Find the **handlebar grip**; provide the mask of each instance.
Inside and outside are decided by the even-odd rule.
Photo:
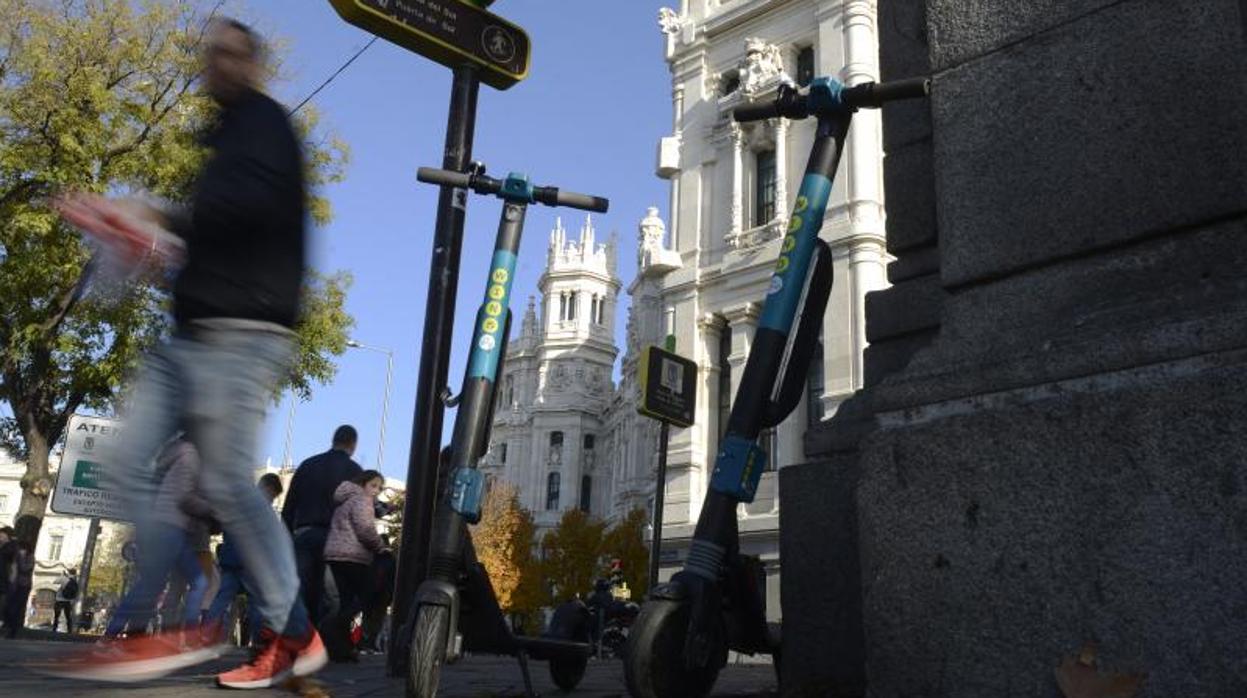
[[[534,189],[534,199],[546,205],[570,207],[594,212],[605,213],[609,207],[609,200],[605,198],[568,191],[563,191],[556,187],[540,187]]]
[[[741,123],[762,120],[779,116],[779,106],[777,102],[773,101],[761,102],[763,103],[750,104],[737,107],[733,111],[733,116],[736,121]]]
[[[417,172],[417,180],[426,183],[461,188],[465,188],[469,187],[471,178],[469,174],[434,168],[420,167]]]
[[[930,78],[920,77],[883,83],[864,83],[844,90],[843,97],[845,103],[853,107],[864,108],[877,108],[887,102],[905,99],[924,98],[930,94]]]

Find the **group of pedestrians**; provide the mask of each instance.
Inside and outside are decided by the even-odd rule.
[[[336,661],[356,660],[355,644],[350,637],[352,620],[360,613],[375,617],[378,604],[388,604],[388,589],[392,583],[392,554],[376,527],[378,511],[377,496],[384,488],[384,477],[377,470],[364,470],[351,459],[358,441],[354,427],[344,425],[335,431],[330,450],[304,461],[295,472],[282,512],[282,520],[292,534],[303,597],[313,623],[319,626],[327,644],[330,658]],[[375,646],[375,627],[366,644]],[[326,568],[332,585],[327,593]]]

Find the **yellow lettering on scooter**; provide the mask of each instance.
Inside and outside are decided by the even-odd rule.
[[[498,322],[492,318],[486,318],[482,324],[482,331],[489,334],[494,333],[498,328]]]
[[[503,268],[497,268],[492,273],[491,277],[494,282],[500,284],[505,283],[509,277],[507,270]]]
[[[808,201],[807,197],[799,195],[796,199],[795,203],[794,212],[799,214],[803,212],[807,209],[808,205]]]
[[[796,244],[796,240],[794,236],[790,234],[785,237],[782,250],[785,253],[789,253],[794,249]]]
[[[505,297],[506,291],[504,287],[500,285],[492,285],[488,290],[488,297],[494,300],[499,301]]]
[[[788,269],[790,262],[789,258],[785,255],[780,257],[777,262],[775,273],[780,274],[784,273]]]
[[[790,220],[788,227],[788,233],[794,233],[801,229],[803,222],[799,215],[793,215]]]
[[[496,317],[500,315],[502,311],[502,305],[497,301],[491,301],[486,304],[486,314],[492,317]]]

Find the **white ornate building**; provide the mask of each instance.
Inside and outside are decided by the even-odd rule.
[[[611,469],[602,457],[603,419],[613,395],[612,371],[618,352],[614,339],[614,317],[620,283],[616,273],[616,241],[598,245],[591,219],[587,218],[576,240],[569,240],[560,220],[551,234],[546,268],[538,283],[542,301],[539,315],[532,298],[519,325],[519,336],[510,342],[500,382],[490,449],[483,465],[486,471],[519,485],[523,505],[534,513],[539,528],[555,525],[564,510],[578,507],[599,516],[610,516]]]
[[[798,188],[814,133],[814,123],[779,119],[741,126],[730,120],[731,110],[743,102],[769,99],[784,79],[805,83],[817,75],[831,75],[849,84],[878,79],[875,0],[684,0],[679,11],[663,9],[658,17],[672,74],[673,131],[659,143],[657,175],[670,181],[672,215],[668,231],[653,208],[640,224],[637,276],[628,289],[632,299],[620,386],[594,391],[571,378],[574,365],[609,374],[615,354],[608,331],[594,336],[584,320],[590,294],[602,293],[611,309],[615,299],[614,267],[593,272],[583,262],[563,263],[562,232],[556,229],[551,245],[552,265],[542,279],[543,317],[540,330],[530,307],[520,337],[510,347],[503,389],[507,397],[496,418],[489,465],[522,487],[527,504],[547,526],[555,519],[546,514],[580,504],[567,484],[593,478],[588,510],[610,519],[635,506],[651,506],[657,456],[657,425],[637,414],[636,362],[641,348],[674,333],[677,351],[700,365],[696,424],[671,431],[664,515],[664,565],[669,571],[683,559],[702,501],[718,443],[743,370],[793,193]],[[774,469],[804,461],[803,436],[809,426],[830,416],[861,384],[865,293],[886,287],[881,135],[878,113],[866,110],[855,116],[821,233],[833,250],[835,281],[804,403],[783,423],[763,436],[770,463],[754,503],[740,508],[742,548],[765,559],[770,576],[768,608],[778,614],[778,502]],[[558,325],[567,294],[578,304],[572,329]],[[562,484],[557,503],[547,494],[556,471]],[[561,432],[562,452],[554,456],[553,429]],[[574,363],[558,374],[555,359]],[[593,456],[581,447],[592,436]],[[587,255],[583,243],[570,256]]]

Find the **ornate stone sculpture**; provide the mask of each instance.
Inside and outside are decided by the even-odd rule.
[[[746,54],[739,68],[740,89],[743,95],[750,98],[761,92],[784,74],[783,57],[779,48],[759,38],[747,38],[745,42],[746,46]]]

